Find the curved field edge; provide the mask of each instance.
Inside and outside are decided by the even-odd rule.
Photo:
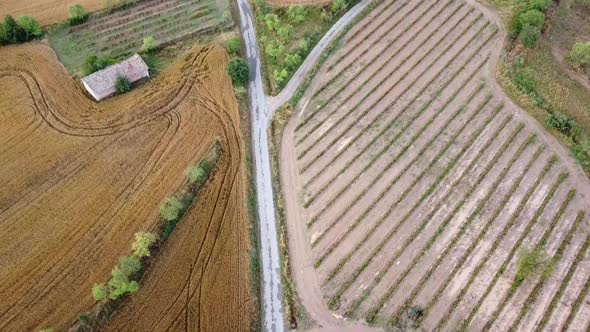
[[[148,291],[161,293],[159,297],[148,297],[142,310],[130,311],[142,317],[134,322],[138,330],[154,318],[165,324],[249,330],[252,313],[248,267],[249,247],[245,201],[244,154],[236,102],[226,70],[227,56],[219,46],[197,47],[181,61],[153,81],[127,95],[111,99],[99,105],[92,103],[59,65],[50,49],[42,43],[3,48],[0,54],[3,80],[24,82],[7,91],[11,98],[3,98],[0,111],[4,124],[21,130],[2,131],[3,153],[12,159],[3,165],[5,176],[18,169],[19,176],[1,179],[11,197],[2,196],[1,220],[5,229],[3,255],[14,268],[2,270],[2,327],[11,330],[51,327],[62,330],[72,324],[76,314],[87,310],[93,302],[90,291],[94,283],[105,280],[120,255],[127,254],[134,232],[149,230],[157,226],[160,202],[180,188],[186,168],[198,161],[218,135],[227,149],[220,163],[225,167],[214,176],[213,183],[175,231],[168,246],[147,274],[146,281],[157,276],[159,264],[172,264],[179,272],[167,275],[168,280],[187,281],[184,288],[168,282],[141,289],[136,295],[141,296]],[[159,306],[149,315],[143,309],[167,299],[174,304],[176,291],[184,292],[182,307],[172,306],[163,312]],[[33,253],[22,258],[11,243],[21,243],[23,235],[35,240],[29,248]],[[38,148],[45,149],[44,154],[53,154],[53,164],[39,158]],[[145,158],[139,170],[134,166],[138,157]],[[136,298],[132,298],[123,308],[132,308]],[[228,319],[219,320],[203,319],[223,315]],[[187,264],[175,265],[174,259],[183,259]],[[36,175],[40,172],[48,175],[46,181]],[[18,107],[9,108],[7,103],[18,102]],[[26,182],[33,174],[38,182]],[[175,319],[181,311],[185,320]],[[67,152],[76,146],[76,155]],[[120,192],[105,192],[104,187]],[[26,308],[27,316],[18,315]],[[30,228],[31,220],[35,220],[35,227]],[[84,155],[94,151],[94,157]],[[27,145],[27,154],[21,153]]]
[[[538,135],[540,139],[544,142],[548,141],[551,147],[565,166],[568,172],[575,180],[571,180],[575,183],[580,183],[580,186],[585,186],[583,192],[588,192],[588,182],[586,178],[582,173],[579,167],[572,162],[567,152],[561,146],[557,146],[555,140],[546,133],[540,125],[521,111],[516,111],[516,119],[526,124],[528,128],[532,128]],[[496,62],[499,56],[499,51],[500,47],[497,47],[498,41],[495,48],[492,49],[491,63],[486,68],[486,74],[490,77],[494,77],[493,72]],[[497,85],[492,78],[487,85],[491,86],[495,94],[505,101],[510,108],[514,108],[518,110],[510,100],[507,100],[497,87]],[[472,1],[466,2],[485,13],[487,19],[497,24],[496,16],[487,9]],[[307,93],[302,97],[298,96],[301,100],[299,107],[295,108],[295,112],[299,112],[299,108],[306,106],[313,96],[305,97],[311,94]],[[291,120],[285,121],[293,121],[294,116],[282,114],[277,116],[281,123],[279,128],[284,127],[285,117]],[[321,78],[317,78],[318,82],[315,87],[321,89]],[[301,193],[297,192],[297,200],[301,200]],[[293,162],[286,159],[280,162]],[[281,173],[282,181],[284,181],[284,174]],[[290,188],[290,192],[295,191],[295,188]],[[501,35],[504,36],[504,32],[501,28]],[[504,38],[497,38],[497,40],[502,40]],[[283,194],[285,194],[285,190],[283,187]],[[339,311],[335,315],[341,314]],[[294,227],[303,227],[299,225]],[[283,135],[287,135],[286,131]],[[324,200],[321,204],[325,204]],[[292,222],[290,219],[286,221]],[[291,193],[288,195],[295,195]]]

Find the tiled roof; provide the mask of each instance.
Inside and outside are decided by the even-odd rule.
[[[121,76],[125,77],[131,82],[135,81],[143,77],[145,72],[147,72],[148,67],[139,54],[134,54],[133,56],[119,63],[110,66],[103,69],[83,78],[82,81],[86,83],[88,87],[98,94],[106,90],[113,88],[118,77]]]

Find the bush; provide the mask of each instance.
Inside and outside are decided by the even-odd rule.
[[[88,19],[88,15],[85,10],[81,5],[77,4],[76,5],[70,6],[68,10],[69,17],[68,21],[70,25],[75,25],[80,24],[84,22]]]
[[[123,76],[118,76],[115,83],[115,89],[117,93],[122,94],[128,92],[132,90],[131,84],[127,78]]]
[[[289,72],[284,68],[281,70],[275,69],[273,73],[273,76],[276,81],[280,84],[284,83],[289,76]]]
[[[290,24],[286,24],[277,29],[277,34],[282,41],[284,42],[291,38],[293,34],[293,28]]]
[[[308,12],[306,7],[302,6],[292,5],[290,5],[287,10],[287,14],[288,20],[292,23],[297,24],[302,23],[305,19]]]
[[[150,247],[156,242],[157,238],[154,234],[147,232],[139,232],[135,234],[135,240],[132,245],[133,255],[138,258],[149,257],[150,255]]]
[[[143,39],[142,51],[147,52],[151,52],[155,50],[157,46],[157,42],[155,38],[151,36],[150,36]]]
[[[541,12],[540,11],[535,9],[531,9],[519,15],[519,20],[522,28],[523,28],[528,25],[542,29],[545,21],[545,15]]]
[[[524,46],[528,48],[534,48],[536,45],[541,35],[541,32],[539,28],[534,26],[529,25],[525,25],[522,29],[519,35],[519,37],[521,40]]]
[[[199,184],[203,182],[206,179],[207,175],[204,169],[200,167],[192,167],[187,170],[187,176],[189,179],[190,183],[195,184]]]
[[[533,9],[537,10],[541,12],[545,12],[549,5],[549,0],[531,0],[528,2],[527,9]]]
[[[135,293],[139,288],[139,284],[135,281],[129,279],[129,275],[126,275],[119,267],[115,267],[111,273],[112,279],[108,282],[109,288],[109,298],[115,300],[123,296],[128,294]]]
[[[346,1],[344,0],[334,0],[332,1],[331,12],[335,14],[345,9],[346,7]]]
[[[534,75],[534,71],[528,67],[526,68],[520,68],[516,69],[513,75],[513,81],[517,88],[522,92],[529,95],[536,94],[536,81]]]
[[[562,133],[569,136],[572,132],[572,130],[576,123],[565,114],[561,112],[556,111],[548,114],[546,121],[547,126],[550,128],[556,129]]]
[[[30,40],[31,39],[40,37],[43,35],[43,31],[37,21],[32,18],[28,16],[22,16],[18,18],[17,24],[22,28],[23,28],[26,34],[26,40]]]
[[[113,59],[109,58],[100,58],[94,55],[87,57],[82,66],[82,75],[85,76],[89,75],[99,70],[103,69],[117,62]]]
[[[92,289],[92,293],[94,298],[96,301],[100,301],[106,299],[108,296],[108,289],[105,284],[95,284]]]
[[[241,54],[241,48],[242,50],[241,41],[238,37],[234,37],[228,41],[226,46],[226,50],[228,54],[237,56],[237,55]]]
[[[17,23],[11,15],[5,15],[0,33],[0,44],[14,44],[21,43],[27,41],[27,32],[19,25]]]
[[[513,287],[518,287],[527,277],[539,275],[544,279],[553,271],[554,263],[552,260],[542,248],[538,247],[533,250],[524,249],[519,252],[517,259],[517,269]]]
[[[299,54],[295,53],[293,54],[288,54],[285,59],[285,63],[290,70],[294,70],[296,68],[301,64],[302,60],[301,56]]]
[[[248,82],[249,74],[249,69],[247,64],[244,59],[238,58],[234,58],[230,60],[228,67],[228,73],[234,85],[239,86],[244,86]]]
[[[570,61],[576,66],[581,66],[590,64],[590,41],[585,43],[578,43],[574,45],[570,52],[569,57]]]
[[[171,197],[164,202],[160,207],[160,214],[163,219],[167,221],[173,221],[177,219],[183,207],[180,201],[175,197]]]
[[[268,30],[272,32],[277,30],[280,24],[279,18],[278,15],[274,14],[267,14],[264,16],[264,20],[266,24]]]

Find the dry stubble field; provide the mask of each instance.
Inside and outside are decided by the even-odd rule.
[[[31,16],[37,20],[41,25],[45,26],[61,22],[68,18],[68,8],[73,5],[78,4],[82,5],[88,13],[102,9],[102,0],[2,0],[0,3],[0,12],[3,16],[9,14],[14,16],[15,18],[24,15]]]
[[[407,308],[420,307],[424,313],[418,322],[425,331],[440,330],[586,330],[590,323],[590,284],[589,181],[563,148],[527,115],[507,100],[495,82],[492,74],[501,46],[503,34],[492,12],[468,0],[385,0],[346,34],[339,49],[324,63],[284,133],[281,156],[293,156],[294,165],[283,165],[283,183],[293,183],[298,189],[285,192],[287,201],[296,201],[296,209],[288,212],[292,224],[301,215],[298,227],[306,229],[303,238],[291,233],[292,248],[307,246],[312,256],[299,259],[315,262],[315,275],[305,274],[303,266],[294,266],[295,280],[309,283],[296,285],[304,303],[318,303],[306,289],[317,279],[325,304],[337,314],[391,327],[395,326]],[[522,249],[543,248],[556,265],[546,280],[534,274],[513,288],[517,258]],[[317,307],[307,307],[317,318],[322,316]]]
[[[63,331],[95,303],[91,294],[91,285],[107,280],[119,257],[129,254],[134,232],[156,229],[159,222],[159,205],[167,197],[177,192],[186,180],[183,172],[202,158],[218,136],[221,140],[223,152],[214,176],[188,212],[144,277],[140,291],[125,302],[107,328],[113,330],[160,331],[174,329],[249,330],[251,309],[249,281],[247,219],[245,207],[244,150],[240,132],[237,105],[229,78],[226,73],[227,54],[218,46],[197,47],[169,70],[131,93],[96,104],[91,101],[57,61],[54,53],[44,44],[34,43],[23,46],[3,47],[0,51],[0,152],[3,161],[0,167],[0,242],[0,331],[34,331],[48,326]]]

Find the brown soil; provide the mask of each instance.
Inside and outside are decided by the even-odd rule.
[[[0,49],[0,80],[7,88],[0,91],[1,150],[5,160],[1,167],[0,221],[3,227],[0,239],[4,244],[0,250],[0,330],[27,331],[48,327],[63,331],[94,304],[90,291],[93,284],[107,279],[119,256],[128,255],[134,232],[156,229],[159,223],[158,206],[165,198],[177,192],[184,182],[184,170],[200,160],[217,137],[221,138],[223,153],[215,176],[179,225],[156,261],[146,273],[139,292],[125,301],[109,327],[114,329],[155,331],[181,327],[218,330],[249,330],[251,310],[248,264],[248,241],[245,203],[244,155],[237,106],[229,78],[225,72],[227,54],[218,46],[197,47],[169,70],[135,91],[97,104],[92,102],[59,64],[50,48],[43,44],[36,43]]]
[[[503,330],[554,326],[558,330],[568,314],[583,326],[590,324],[590,305],[584,298],[590,285],[590,270],[584,259],[588,232],[588,217],[576,218],[589,209],[590,182],[561,145],[530,117],[508,100],[495,82],[493,70],[500,53],[505,32],[494,14],[474,1],[450,0],[443,1],[394,0],[383,2],[344,37],[342,46],[323,64],[284,132],[281,155],[281,171],[288,217],[295,284],[303,304],[321,327],[348,326],[346,318],[374,323],[387,328],[409,329],[404,313],[413,306],[424,310],[418,324],[426,330],[465,328],[469,330]],[[517,287],[512,287],[516,272],[516,258],[524,248],[542,247],[556,262],[555,271],[545,280],[534,274]],[[580,290],[579,295],[564,291],[572,287]]]
[[[25,15],[35,18],[41,25],[45,26],[61,22],[68,18],[68,8],[76,4],[79,4],[83,6],[87,12],[92,12],[97,11],[103,8],[102,1],[98,0],[29,0],[25,1],[21,0],[4,0],[0,2],[0,13],[13,15],[16,18]]]

